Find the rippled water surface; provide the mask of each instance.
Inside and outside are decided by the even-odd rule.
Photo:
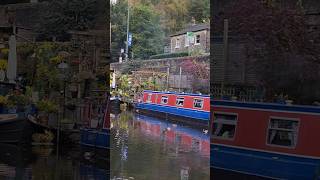
[[[210,149],[209,136],[202,130],[197,130],[177,124],[170,123],[170,122],[145,116],[125,112],[112,118],[111,141],[112,147],[111,154],[111,179],[125,179],[148,180],[186,180],[199,179],[203,180],[210,179],[210,174],[209,159]]]
[[[55,147],[43,147],[21,147],[13,145],[4,144],[0,144],[0,180],[72,180],[105,180],[109,179],[109,162],[101,159],[104,158],[95,158],[93,153],[88,151],[80,151],[80,147],[65,149],[67,148],[60,149],[58,157]]]

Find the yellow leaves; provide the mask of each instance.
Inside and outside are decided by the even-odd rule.
[[[7,60],[3,59],[0,59],[0,70],[6,70],[8,65],[8,64]]]
[[[0,50],[0,53],[6,56],[9,54],[9,49],[8,48],[4,48]]]
[[[58,56],[53,57],[50,59],[50,63],[57,64],[61,63],[63,59],[62,57],[58,55]]]
[[[2,105],[6,105],[8,102],[8,97],[6,96],[0,96],[0,104]]]

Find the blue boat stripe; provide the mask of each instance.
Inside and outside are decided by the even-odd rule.
[[[319,176],[320,163],[319,159],[316,159],[304,157],[299,157],[292,155],[273,153],[275,152],[267,152],[250,150],[242,148],[216,144],[210,143],[210,167],[219,167],[224,169],[228,169],[241,172],[245,172],[247,174],[255,174],[259,176],[271,176],[272,178],[291,179],[311,179]]]
[[[269,176],[266,176],[254,173],[250,173],[242,171],[235,170],[227,168],[217,167],[219,166],[210,165],[210,168],[214,168],[223,170],[230,171],[242,174],[246,174],[248,175],[260,177],[265,178],[277,180],[282,180],[282,178],[277,178]]]
[[[243,109],[258,110],[265,111],[292,112],[308,114],[320,115],[320,109],[319,107],[309,106],[286,105],[281,104],[269,103],[254,103],[244,102],[230,101],[214,100],[210,102],[214,109],[215,106],[220,107],[232,108]]]
[[[270,153],[279,155],[290,156],[300,158],[304,158],[315,159],[320,160],[320,157],[314,156],[299,155],[295,154],[284,153],[273,151],[262,150],[253,148],[242,147],[229,145],[214,143],[210,143],[212,147],[213,145],[217,146],[221,146],[231,148],[236,148],[240,150],[245,150],[258,152],[265,153]]]

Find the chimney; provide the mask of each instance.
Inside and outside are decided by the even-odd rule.
[[[191,22],[192,26],[196,25],[196,21],[194,17],[193,16]]]

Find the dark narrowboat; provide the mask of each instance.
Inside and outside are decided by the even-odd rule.
[[[31,142],[31,135],[32,131],[29,123],[27,119],[23,117],[20,117],[16,114],[0,114],[0,143],[27,143]]]
[[[90,112],[90,115],[88,126],[80,129],[80,143],[83,147],[101,151],[106,152],[104,151],[109,151],[110,147],[110,139],[109,141],[110,135],[110,103],[109,97],[108,95],[106,102],[100,105],[90,105],[91,108],[89,112]],[[94,125],[93,126],[91,122],[90,121],[95,120],[93,119],[98,120],[98,124]],[[107,152],[106,155],[108,154]]]

